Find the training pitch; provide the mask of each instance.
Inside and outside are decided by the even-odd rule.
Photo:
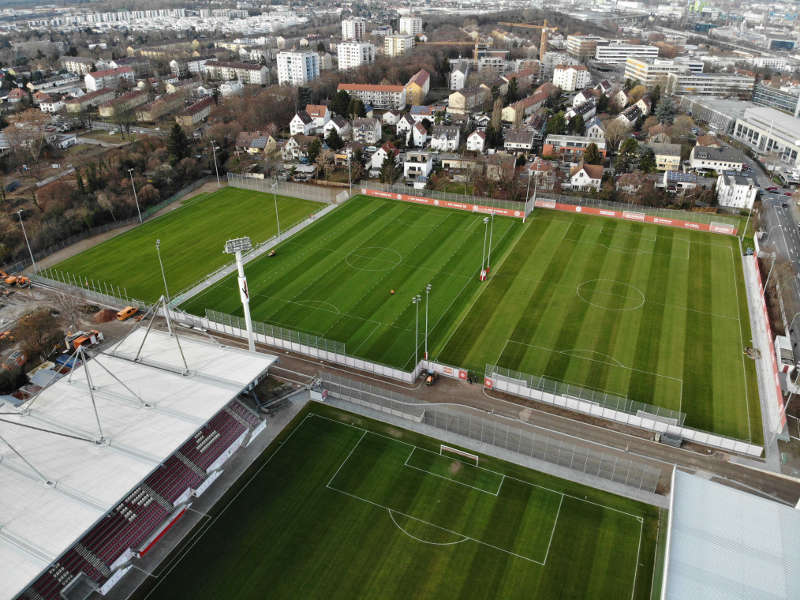
[[[429,311],[429,349],[432,359],[481,374],[487,363],[685,413],[686,425],[756,443],[761,442],[760,410],[753,364],[743,351],[751,342],[739,247],[736,238],[606,218],[537,210],[524,225],[518,220],[495,217],[492,238],[492,268],[488,282],[478,282],[484,239],[483,215],[358,196],[280,246],[276,258],[261,257],[246,266],[254,320],[306,332],[344,343],[347,354],[409,370],[424,351],[425,285],[432,282]],[[242,315],[235,279],[230,277],[188,301],[183,308],[202,316],[206,308]],[[410,300],[419,293],[423,298],[419,308],[419,348],[415,355],[416,311]]]
[[[215,193],[199,195],[183,203],[181,207],[55,265],[52,270],[70,274],[80,281],[95,281],[101,291],[105,284],[127,290],[127,296],[149,302],[156,301],[164,289],[155,246],[156,239],[160,239],[162,257],[170,292],[174,295],[198,281],[205,275],[234,259],[222,253],[226,239],[250,235],[254,245],[278,233],[273,195],[229,187],[225,187]],[[323,207],[321,203],[279,196],[277,200],[281,229],[287,229]]]
[[[659,513],[656,508],[504,462],[480,456],[479,465],[439,454],[440,443],[429,438],[317,404],[304,411],[206,518],[192,538],[148,579],[137,598],[247,599],[276,598],[536,598],[650,599]]]

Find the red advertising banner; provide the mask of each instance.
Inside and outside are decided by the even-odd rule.
[[[559,203],[549,200],[536,200],[535,207],[555,210],[616,218],[654,224],[670,226],[693,230],[732,235],[736,235],[737,230],[734,226],[721,223],[706,224],[683,220],[655,216],[633,211],[624,211]]]
[[[494,213],[498,215],[524,219],[525,215],[524,209],[518,210],[491,207],[479,204],[459,202],[429,198],[423,196],[419,196],[369,189],[363,189],[362,193],[366,195],[431,206],[441,207],[472,212],[488,214]]]

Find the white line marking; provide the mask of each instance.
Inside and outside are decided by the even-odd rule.
[[[392,509],[387,509],[390,517],[395,526],[408,536],[418,542],[431,545],[442,546],[447,546],[461,543],[470,539],[467,537],[460,534],[454,533],[448,530],[403,513]],[[462,539],[451,542],[433,542],[419,538],[411,534],[398,524],[393,515],[394,511],[408,518],[425,524],[432,527],[445,531],[454,535],[460,535]]]
[[[348,460],[352,455],[360,443],[366,435],[368,431],[364,428],[362,435],[339,466],[336,471],[328,482],[327,486],[330,486],[331,482],[333,481],[340,471],[343,466]]]
[[[554,521],[549,540],[545,555],[544,562],[546,564],[552,542],[557,524],[560,515],[560,511],[563,504],[564,494],[562,494],[557,511],[555,520]]]
[[[744,352],[741,352],[742,368],[742,373],[744,388],[745,403],[747,415],[748,437],[750,442],[753,441],[749,405],[749,399]],[[733,249],[729,246],[733,275],[733,283],[736,295],[737,307],[737,314],[741,316],[741,307],[738,290],[738,286],[736,266],[733,256]],[[741,317],[737,318],[740,334],[739,338],[743,348],[746,343],[744,339],[741,321]],[[741,276],[744,277],[744,272]]]
[[[443,457],[448,462],[458,462],[469,467],[483,470],[500,476],[500,482],[496,491],[492,492],[478,487],[461,482],[453,478],[442,475],[414,465],[407,464],[416,450],[427,452],[438,457],[443,456],[422,448],[414,446],[402,466],[404,466],[448,481],[455,484],[470,488],[483,493],[494,496],[498,496],[505,475],[487,469],[483,469],[479,466],[470,464],[455,458]]]

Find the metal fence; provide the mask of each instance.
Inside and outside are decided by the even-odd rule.
[[[706,224],[721,223],[739,228],[741,220],[739,217],[726,214],[653,207],[636,204],[607,201],[596,198],[554,194],[538,194],[536,201],[549,201],[577,206],[584,206],[623,212],[636,212],[666,219],[680,220]]]
[[[416,196],[420,196],[448,202],[459,203],[475,204],[495,209],[521,211],[527,216],[533,208],[533,197],[529,199],[527,203],[523,202],[463,194],[459,194],[427,189],[418,189],[398,183],[392,184],[386,184],[370,181],[366,187],[387,192]]]
[[[513,370],[495,365],[487,364],[485,374],[490,379],[504,378],[509,382],[520,384],[531,390],[557,395],[567,398],[573,398],[612,410],[640,416],[645,415],[676,425],[682,426],[687,418],[685,413],[653,405],[632,400],[628,398],[591,389]]]
[[[327,203],[340,203],[350,197],[348,188],[335,188],[290,182],[275,182],[271,179],[256,178],[230,172],[226,174],[229,186],[266,193],[275,193],[280,195]]]
[[[36,284],[82,297],[89,301],[115,307],[134,306],[141,309],[146,309],[151,305],[147,302],[129,297],[126,288],[116,287],[106,282],[80,278],[68,273],[49,269],[45,269],[36,274],[31,274],[31,280]]]
[[[636,460],[558,438],[535,426],[515,418],[487,413],[466,405],[429,403],[386,389],[326,373],[322,378],[322,386],[330,396],[354,403],[364,405],[373,410],[399,416],[410,421],[427,425],[439,431],[460,436],[516,455],[533,458],[557,466],[650,493],[656,493],[661,476],[661,470]]]

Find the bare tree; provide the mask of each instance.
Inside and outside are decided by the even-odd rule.
[[[10,125],[3,130],[13,152],[17,152],[30,159],[30,167],[33,173],[38,170],[39,161],[43,150],[47,143],[47,132],[45,128],[49,124],[51,119],[49,115],[37,109],[29,109],[9,117]]]

